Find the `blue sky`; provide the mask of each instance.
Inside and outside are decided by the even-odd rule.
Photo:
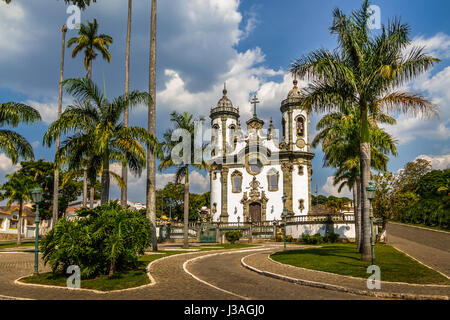
[[[158,12],[157,129],[159,135],[168,125],[168,115],[173,110],[190,112],[208,117],[210,108],[220,99],[222,84],[226,80],[230,99],[241,108],[242,123],[250,117],[249,95],[257,93],[261,102],[258,113],[266,122],[272,117],[276,126],[280,125],[280,103],[292,86],[292,80],[287,71],[291,62],[302,55],[321,47],[331,49],[336,47],[336,40],[329,32],[333,8],[338,7],[347,13],[361,5],[359,0],[326,0],[314,1],[292,0],[275,1],[237,0],[171,0],[159,2]],[[66,5],[60,0],[17,0],[9,6],[0,1],[0,102],[13,101],[25,102],[41,111],[44,122],[31,126],[21,126],[16,129],[33,144],[36,158],[53,159],[53,148],[46,148],[41,145],[42,136],[48,125],[56,116],[61,40],[60,27],[67,20]],[[447,168],[450,164],[450,22],[448,18],[450,2],[446,0],[414,1],[386,0],[371,2],[380,7],[382,23],[386,23],[390,18],[399,17],[410,24],[413,43],[427,46],[429,52],[443,60],[432,71],[409,84],[403,89],[421,93],[438,104],[441,116],[439,120],[418,119],[402,116],[398,117],[398,126],[387,128],[399,141],[399,156],[390,160],[389,169],[394,172],[419,156],[424,156],[431,160],[435,168]],[[105,79],[107,97],[123,94],[126,18],[126,0],[100,0],[82,13],[82,23],[96,17],[100,25],[100,32],[109,34],[115,39],[111,49],[112,61],[109,65],[98,57],[93,68],[94,81],[101,85]],[[131,75],[131,89],[148,90],[149,1],[135,0],[133,11]],[[318,185],[319,193],[336,194],[332,184],[333,169],[322,168],[322,152],[317,148],[313,166],[313,191]],[[69,48],[66,52],[65,78],[84,76],[82,56],[72,60]],[[129,197],[133,201],[144,200],[145,186],[143,177],[131,177]],[[208,180],[204,173],[194,172],[191,180],[193,191],[202,192],[208,190]],[[0,152],[0,183],[5,175],[18,169]],[[131,115],[131,124],[146,126],[146,108],[136,108]],[[157,174],[157,180],[160,187],[172,179],[171,172]],[[311,118],[311,129],[318,122],[319,114]],[[120,195],[116,186],[112,188],[112,198]],[[76,30],[70,30],[67,38],[76,36]],[[65,104],[70,103],[70,97],[64,96]]]

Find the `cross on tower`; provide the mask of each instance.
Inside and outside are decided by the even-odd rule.
[[[260,103],[255,94],[251,102],[251,104],[255,105],[253,106],[254,108],[254,113],[253,115],[256,119],[256,106],[259,102]]]

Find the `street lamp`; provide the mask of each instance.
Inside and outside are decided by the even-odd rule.
[[[375,246],[374,239],[374,229],[373,222],[374,216],[373,218],[372,202],[375,197],[375,193],[376,189],[375,183],[373,181],[369,181],[369,186],[366,187],[367,197],[370,202],[370,216],[371,236],[371,247],[372,265],[376,264],[375,263],[375,259],[374,246]]]
[[[283,203],[283,207],[284,225],[284,250],[286,250],[286,235],[287,217],[286,206],[285,204],[287,199],[287,195],[285,193],[282,198]]]
[[[169,208],[170,212],[170,221],[172,218],[172,208],[175,207],[175,201],[171,198],[166,198],[166,202]]]
[[[39,203],[41,202],[42,198],[42,194],[43,192],[41,188],[37,187],[35,187],[31,192],[31,196],[33,201],[36,205],[35,224],[35,259],[34,274],[35,276],[39,275],[38,267],[39,259],[39,221],[40,223],[39,214]]]

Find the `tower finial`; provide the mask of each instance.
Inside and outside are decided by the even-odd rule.
[[[223,95],[226,96],[227,95],[226,82],[224,82],[224,84]]]
[[[294,79],[293,83],[295,88],[297,88],[298,81],[297,80],[296,73],[294,73]]]

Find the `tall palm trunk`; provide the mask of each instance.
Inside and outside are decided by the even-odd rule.
[[[148,132],[155,135],[156,131],[155,129],[156,113],[156,20],[157,2],[156,0],[152,0],[151,13],[150,51],[149,62],[149,93],[151,96],[152,100],[149,105],[148,110]],[[156,208],[155,167],[155,155],[150,151],[150,147],[148,145],[147,152],[147,179],[146,210],[146,214],[150,221],[152,226],[152,245],[153,251],[157,251],[156,224]]]
[[[358,248],[359,238],[358,230],[359,228],[358,214],[357,207],[357,189],[356,182],[352,189],[353,197],[354,218],[355,224],[355,242]]]
[[[83,174],[83,201],[82,206],[85,207],[87,206],[88,188],[88,174],[87,167],[84,167]],[[88,75],[88,79],[91,80],[92,76],[92,58],[89,62]]]
[[[361,186],[361,201],[362,211],[361,228],[362,226],[361,260],[366,261],[371,261],[370,231],[370,204],[367,197],[366,186],[368,186],[371,162],[370,164],[371,156],[368,122],[368,112],[366,104],[363,102],[361,110],[362,114],[361,119],[361,135],[360,154]]]
[[[90,209],[93,209],[94,207],[95,190],[95,186],[94,188],[92,181],[91,183],[90,192]],[[95,184],[95,181],[94,182]]]
[[[101,204],[106,204],[109,200],[110,179],[109,168],[109,155],[107,151],[106,153],[103,160],[103,168],[101,180]]]
[[[125,97],[128,97],[129,91],[129,81],[130,59],[130,44],[131,30],[132,8],[132,0],[129,0],[128,5],[128,16],[127,29],[126,50],[125,73],[125,91],[124,93]],[[125,185],[121,190],[121,205],[126,209],[127,203],[127,177],[128,169],[126,164],[122,164],[122,178]],[[127,105],[124,112],[124,128],[128,128],[129,109]]]
[[[358,251],[361,252],[361,244],[362,238],[361,240],[362,234],[362,228],[361,223],[362,225],[362,219],[361,192],[361,181],[360,177],[356,177],[356,186],[357,198],[356,202],[357,222],[358,226],[356,232],[358,237],[357,248]]]
[[[17,229],[17,245],[21,245],[21,240],[22,222],[23,206],[23,202],[22,200],[20,201],[19,210],[18,224]]]
[[[60,72],[59,93],[59,97],[57,114],[57,118],[59,121],[62,111],[62,105],[63,85],[62,87],[64,68],[65,48],[66,34],[68,29],[66,25],[64,24],[61,29],[62,33],[62,48],[61,61]],[[52,216],[52,228],[56,223],[58,218],[58,214],[59,184],[59,165],[55,164],[54,179],[53,197]],[[58,133],[56,140],[55,154],[57,154],[60,148],[60,136]]]
[[[187,163],[185,169],[186,170],[185,175],[184,197],[184,244],[183,248],[188,248],[189,246],[188,242],[189,218],[189,166]]]

